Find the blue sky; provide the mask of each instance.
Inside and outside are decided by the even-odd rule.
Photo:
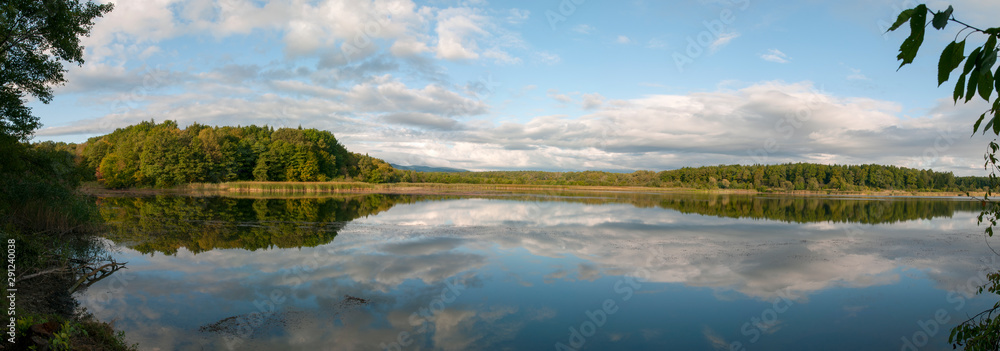
[[[970,137],[972,121],[988,107],[983,101],[953,106],[949,84],[936,88],[936,57],[959,28],[930,32],[915,64],[897,71],[896,52],[907,32],[882,34],[899,10],[915,6],[915,1],[802,1],[714,0],[681,2],[568,0],[534,1],[283,0],[279,1],[121,0],[111,14],[98,21],[86,44],[86,65],[69,67],[66,86],[58,87],[52,104],[31,103],[44,125],[34,140],[82,141],[143,120],[176,120],[180,124],[301,126],[331,130],[351,151],[367,153],[396,164],[444,166],[475,170],[514,169],[565,170],[659,170],[701,165],[800,162],[839,163],[877,163],[956,172],[960,175],[984,174],[981,161],[988,137]],[[954,5],[956,18],[982,27],[997,26],[998,1],[927,2],[934,10]]]

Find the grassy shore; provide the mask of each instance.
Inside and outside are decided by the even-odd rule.
[[[685,193],[757,195],[764,194],[802,196],[895,196],[944,197],[967,196],[965,192],[945,191],[876,190],[854,191],[823,190],[819,191],[796,190],[790,191],[779,189],[764,191],[741,189],[714,189],[646,187],[632,186],[587,186],[563,185],[497,184],[454,184],[432,183],[396,183],[376,184],[361,182],[258,182],[242,181],[222,183],[197,183],[162,189],[158,188],[146,188],[115,190],[105,188],[96,183],[85,184],[80,190],[85,193],[100,196],[140,196],[162,194],[191,195],[269,195],[292,194],[434,194],[457,195],[530,193],[546,192],[551,193],[581,193],[628,192],[654,194]],[[982,193],[970,193],[975,197],[982,197]]]

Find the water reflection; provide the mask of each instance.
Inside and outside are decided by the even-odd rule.
[[[331,242],[343,225],[355,219],[377,214],[399,204],[460,199],[460,196],[422,196],[373,194],[366,195],[314,198],[244,198],[163,196],[132,198],[101,198],[101,214],[110,227],[108,238],[144,253],[159,252],[173,255],[181,246],[195,253],[214,249],[239,248],[251,250],[272,248],[310,247]],[[664,195],[632,193],[591,193],[587,196],[571,196],[561,193],[558,197],[538,194],[494,196],[480,198],[528,202],[534,205],[519,207],[523,209],[540,210],[544,203],[568,203],[592,205],[628,204],[638,208],[660,208],[680,212],[728,218],[751,218],[796,223],[848,223],[881,224],[952,216],[957,212],[975,212],[980,210],[978,202],[933,198],[841,198],[805,197],[769,197],[738,195],[696,195],[686,194]],[[546,219],[543,225],[562,224],[583,220],[592,222],[601,221],[611,223],[611,219],[580,216],[578,212],[527,214],[516,209],[469,208],[470,211],[486,212],[454,219],[462,224],[506,215],[507,225],[521,225],[521,218]],[[400,225],[427,223],[434,220],[433,214],[421,214]]]
[[[735,342],[752,349],[801,349],[804,343],[819,349],[899,349],[901,338],[919,330],[916,321],[930,319],[937,308],[947,308],[955,325],[961,316],[990,304],[988,299],[974,299],[966,285],[985,268],[1000,269],[1000,264],[983,245],[973,202],[941,200],[779,199],[744,197],[647,197],[630,195],[590,199],[539,197],[467,198],[391,196],[376,197],[378,203],[365,205],[366,198],[270,200],[205,198],[105,199],[104,215],[117,220],[113,239],[123,244],[121,256],[131,264],[118,280],[91,288],[83,297],[86,306],[104,320],[116,319],[132,340],[150,348],[329,349],[553,349],[558,342],[573,348],[573,335],[610,299],[616,309],[594,333],[583,337],[586,349],[726,349]],[[200,327],[229,319],[236,322],[233,333],[199,332]],[[938,332],[927,349],[944,349],[947,332]],[[351,296],[366,300],[364,304],[345,305]]]
[[[312,247],[330,242],[345,223],[358,218],[379,213],[398,203],[416,201],[408,197],[377,195],[331,198],[307,198],[283,200],[273,199],[242,199],[215,197],[190,197],[162,196],[138,198],[104,198],[100,200],[100,213],[111,229],[107,237],[117,242],[125,243],[143,253],[160,252],[173,255],[181,246],[195,253],[216,249],[240,248],[250,250],[273,248]]]

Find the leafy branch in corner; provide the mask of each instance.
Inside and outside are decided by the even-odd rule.
[[[895,22],[887,31],[894,31],[909,22],[910,34],[901,44],[897,58],[901,61],[900,68],[913,62],[924,39],[925,28],[929,25],[938,30],[943,30],[951,21],[962,26],[953,39],[942,51],[938,64],[938,86],[949,80],[952,73],[962,65],[962,72],[954,88],[953,99],[956,105],[960,100],[969,104],[977,95],[992,106],[981,114],[973,125],[973,135],[978,132],[983,121],[990,117],[987,123],[982,129],[983,134],[990,130],[994,135],[1000,135],[1000,68],[994,74],[993,67],[997,63],[998,51],[997,43],[1000,36],[1000,27],[981,29],[957,20],[953,15],[954,10],[952,6],[943,11],[933,12],[922,4],[910,9],[902,11]],[[992,308],[975,315],[953,328],[948,341],[956,348],[961,346],[969,350],[1000,350],[1000,302],[996,302]],[[1000,213],[1000,206],[990,198],[998,183],[997,152],[1000,148],[995,139],[989,143],[984,159],[984,168],[990,171],[989,184],[982,200],[983,208],[978,218],[978,224],[988,223],[984,233],[992,238]],[[980,287],[977,294],[985,292],[1000,293],[1000,271],[987,275],[988,284]],[[974,33],[985,37],[985,42],[980,46],[976,46],[966,57],[966,47],[968,40]],[[998,91],[998,97],[993,98],[994,89]],[[964,32],[962,39],[957,41]]]

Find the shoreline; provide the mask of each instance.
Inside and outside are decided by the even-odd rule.
[[[170,188],[146,188],[112,189],[106,188],[94,182],[82,185],[78,190],[83,194],[101,197],[171,195],[212,196],[286,194],[332,195],[337,194],[383,194],[406,195],[465,195],[470,196],[481,195],[547,193],[574,193],[579,195],[607,193],[672,194],[754,195],[766,196],[771,195],[817,197],[922,197],[937,198],[950,197],[981,198],[983,193],[948,191],[931,192],[927,191],[885,190],[848,191],[830,190],[813,191],[805,190],[778,190],[761,192],[753,189],[719,189],[671,188],[623,186],[547,185],[513,184],[422,183],[389,183],[377,184],[357,182],[242,182],[220,183],[198,183],[181,185]]]

